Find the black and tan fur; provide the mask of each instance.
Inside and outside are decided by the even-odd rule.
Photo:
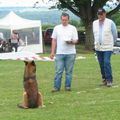
[[[24,86],[23,101],[23,103],[18,105],[18,107],[23,108],[35,108],[42,107],[43,105],[43,101],[41,93],[38,91],[38,86],[36,78],[36,66],[34,61],[28,61],[30,62],[25,61],[25,65],[24,78],[23,82]]]

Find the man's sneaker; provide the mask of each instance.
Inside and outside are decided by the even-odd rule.
[[[71,88],[70,87],[66,87],[65,90],[66,91],[71,91]]]
[[[107,81],[107,87],[112,87],[112,82],[111,81]]]
[[[55,88],[50,92],[59,92],[60,90]]]

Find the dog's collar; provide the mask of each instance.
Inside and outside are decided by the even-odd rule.
[[[35,80],[36,78],[36,76],[32,76],[30,77],[24,77],[24,81],[30,80],[28,79]]]

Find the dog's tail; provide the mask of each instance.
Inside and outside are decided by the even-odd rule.
[[[37,108],[38,106],[38,93],[36,94],[28,95],[28,108]]]
[[[38,107],[38,89],[37,82],[35,79],[33,82],[32,78],[31,80],[28,80],[30,81],[25,84],[25,90],[27,94],[28,100],[28,107],[30,108],[34,108]]]

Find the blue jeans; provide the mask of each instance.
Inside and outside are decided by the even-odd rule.
[[[74,54],[58,54],[57,56],[56,54],[55,65],[56,71],[54,81],[54,88],[60,90],[61,86],[61,83],[62,75],[65,68],[66,81],[65,79],[65,88],[70,88],[71,87],[72,75],[73,67],[75,60],[76,55]]]
[[[104,79],[108,81],[112,82],[113,79],[112,74],[112,70],[110,61],[112,53],[112,51],[96,51],[97,56],[99,63],[101,71],[102,79]]]

